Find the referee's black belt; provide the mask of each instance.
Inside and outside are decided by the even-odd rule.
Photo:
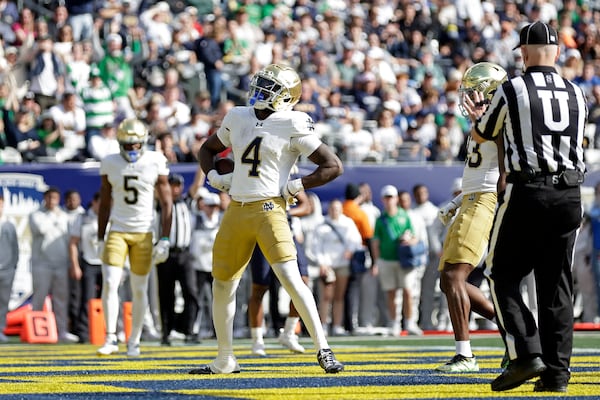
[[[542,184],[565,188],[570,187],[579,187],[584,181],[584,173],[577,170],[566,170],[561,172],[549,173],[530,171],[515,171],[508,174],[506,178],[507,183],[518,184],[540,183]]]
[[[190,249],[188,248],[170,248],[169,251],[170,254],[178,254],[186,252]]]

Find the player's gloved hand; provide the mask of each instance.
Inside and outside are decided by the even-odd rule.
[[[296,199],[295,197],[300,191],[305,190],[301,179],[293,179],[295,180],[288,181],[281,190],[281,194],[287,204],[292,205],[296,204]]]
[[[462,201],[463,196],[464,195],[460,194],[454,198],[449,202],[443,206],[439,208],[438,213],[438,217],[443,225],[447,225],[455,214],[460,205]]]
[[[165,237],[160,239],[156,245],[154,246],[152,255],[153,263],[156,264],[164,263],[168,259],[169,253],[170,243],[168,238]]]
[[[98,240],[96,244],[97,258],[101,260],[103,259],[103,256],[105,244],[104,240]]]
[[[231,186],[232,178],[234,173],[229,173],[221,175],[217,171],[213,169],[208,172],[207,177],[210,185],[216,189],[224,192],[228,192]]]

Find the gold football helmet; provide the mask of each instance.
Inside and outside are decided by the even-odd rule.
[[[300,99],[302,89],[299,75],[291,68],[286,66],[275,64],[270,64],[255,74],[250,84],[250,89],[248,99],[248,104],[259,110],[265,109],[269,109],[273,111],[282,111],[291,110]]]
[[[468,117],[468,114],[463,105],[465,96],[469,96],[472,100],[472,95],[475,91],[483,93],[484,101],[489,104],[497,88],[508,79],[507,73],[502,67],[494,63],[488,62],[481,62],[472,66],[464,73],[459,90],[460,100],[459,107],[463,116]]]
[[[143,153],[145,145],[148,139],[148,131],[144,123],[139,120],[134,118],[122,120],[117,129],[117,141],[119,142],[120,152],[124,159],[130,162],[135,162],[140,158]],[[130,144],[141,144],[140,148],[131,148]]]

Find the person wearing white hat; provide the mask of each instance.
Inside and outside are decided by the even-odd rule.
[[[374,236],[371,241],[372,259],[372,267],[378,272],[382,290],[386,293],[387,303],[392,335],[401,335],[401,324],[396,305],[396,296],[398,289],[409,290],[412,281],[416,279],[417,269],[401,265],[397,249],[399,243],[414,245],[419,241],[414,234],[414,229],[410,218],[405,210],[398,205],[398,191],[394,185],[385,185],[380,192],[383,209],[381,216],[375,222]],[[412,315],[412,305],[408,302],[402,302],[402,314],[409,332],[420,333],[417,329],[411,329],[417,325]]]

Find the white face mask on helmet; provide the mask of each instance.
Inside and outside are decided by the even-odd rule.
[[[250,89],[248,97],[248,104],[258,110],[269,109],[273,111],[282,111],[291,110],[300,99],[302,90],[300,77],[292,68],[275,64],[271,64],[255,74],[250,84]]]
[[[119,142],[120,152],[121,156],[126,160],[133,163],[137,162],[144,152],[145,145],[148,139],[148,132],[146,126],[140,121],[134,118],[130,119],[127,119],[121,122],[117,130],[117,141]],[[141,145],[139,149],[126,149],[125,146],[127,145],[140,143]]]

